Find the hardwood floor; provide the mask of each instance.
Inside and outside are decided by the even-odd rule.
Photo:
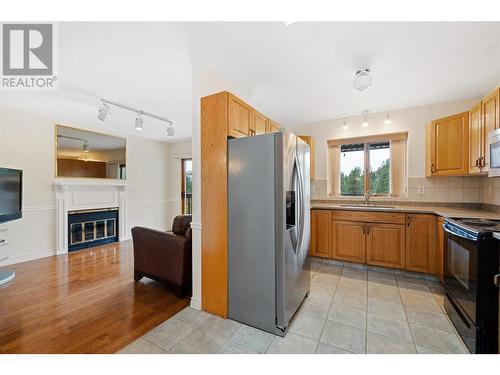
[[[114,353],[181,310],[189,304],[189,298],[178,298],[161,284],[146,278],[136,283],[133,279],[133,252],[131,240],[117,244],[113,244],[54,257],[50,257],[9,266],[17,275],[15,280],[0,287],[0,353]]]

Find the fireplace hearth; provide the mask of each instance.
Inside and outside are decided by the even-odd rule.
[[[74,251],[119,241],[118,228],[118,222],[119,212],[118,208],[108,208],[110,209],[88,210],[72,211],[68,212],[68,251]]]

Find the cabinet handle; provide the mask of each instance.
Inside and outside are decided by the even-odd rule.
[[[366,234],[369,234],[370,232],[370,225],[367,224],[366,227]]]
[[[431,166],[431,173],[435,173],[435,166],[433,163]]]
[[[476,167],[480,168],[479,162],[480,164],[480,158],[479,158],[475,160],[477,161],[475,163]]]
[[[481,168],[485,167],[486,163],[485,162],[485,158],[483,155],[480,159],[480,166]]]
[[[411,218],[409,217],[407,217],[407,226],[409,227],[411,222]]]

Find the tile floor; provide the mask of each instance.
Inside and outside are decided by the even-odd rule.
[[[426,279],[422,275],[380,268],[313,259],[312,265],[312,278],[310,294],[292,321],[288,334],[282,338],[231,320],[226,320],[188,307],[123,349],[119,353],[304,353],[333,354],[368,353],[419,353],[423,354],[438,353],[467,353],[466,349],[444,312],[442,287],[436,279]]]

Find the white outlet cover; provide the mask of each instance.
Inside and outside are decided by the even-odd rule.
[[[424,194],[425,188],[424,186],[418,186],[418,194],[420,195]]]

